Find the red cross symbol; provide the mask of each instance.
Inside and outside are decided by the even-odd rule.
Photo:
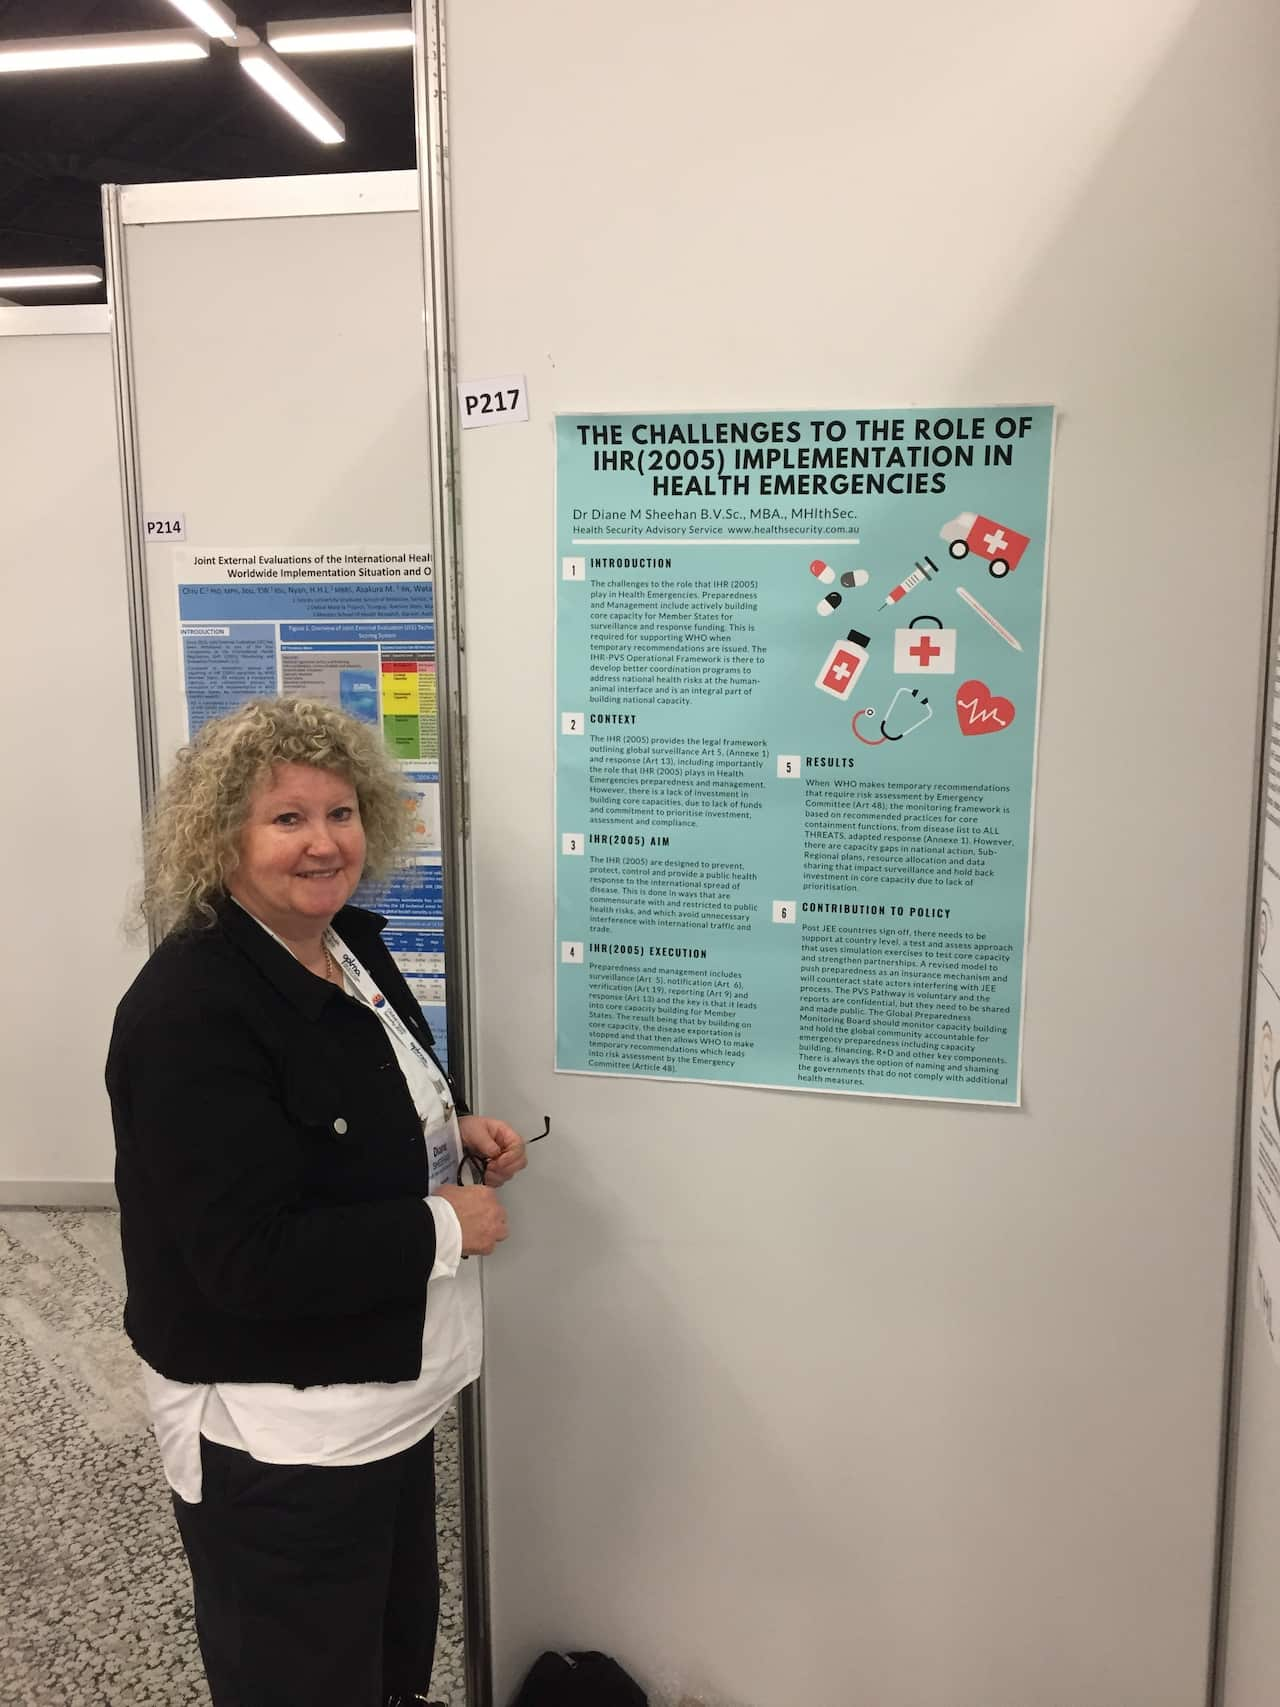
[[[935,643],[927,633],[921,636],[917,644],[909,648],[910,654],[919,661],[922,668],[928,668],[933,657],[942,655],[942,648]]]

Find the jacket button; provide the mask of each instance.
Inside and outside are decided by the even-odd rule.
[[[336,1117],[333,1122],[333,1131],[340,1136],[345,1135],[348,1129],[348,1124],[344,1117]]]

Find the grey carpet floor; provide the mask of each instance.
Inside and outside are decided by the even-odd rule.
[[[114,1212],[0,1210],[0,1707],[209,1707],[191,1616],[189,1581],[154,1440],[143,1412],[134,1356],[120,1328],[124,1286]],[[456,1423],[452,1412],[436,1433],[442,1578],[441,1630],[432,1694],[452,1707],[464,1707]]]

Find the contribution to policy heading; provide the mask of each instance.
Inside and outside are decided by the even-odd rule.
[[[1019,1101],[1024,965],[1053,417],[1047,406],[981,409],[559,417],[557,424],[557,1068],[565,1070],[1005,1104]]]

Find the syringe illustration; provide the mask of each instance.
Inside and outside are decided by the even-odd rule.
[[[917,561],[912,572],[898,585],[889,594],[879,609],[883,610],[897,603],[922,582],[927,582],[939,573],[938,566],[926,555],[922,561]]]

